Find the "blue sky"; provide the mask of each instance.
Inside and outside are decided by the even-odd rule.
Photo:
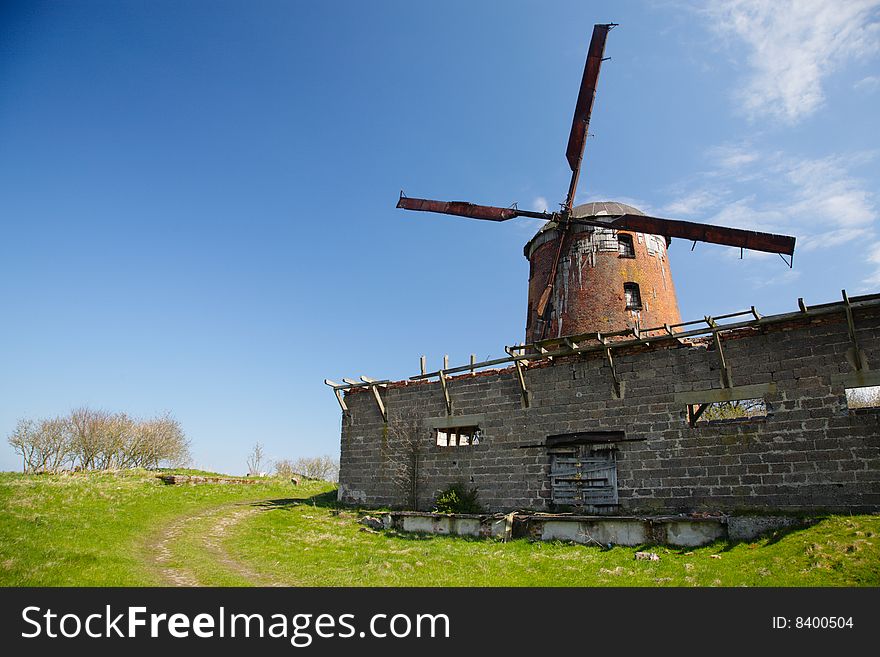
[[[324,377],[403,378],[417,373],[420,353],[435,367],[447,352],[454,363],[501,354],[524,335],[527,265],[520,249],[538,226],[527,219],[498,224],[395,210],[398,190],[423,197],[538,208],[562,201],[569,181],[564,151],[592,24],[620,22],[609,37],[577,201],[619,199],[661,216],[795,234],[799,239],[793,271],[774,257],[674,241],[669,254],[684,319],[756,307],[765,314],[795,309],[798,296],[817,304],[851,294],[880,291],[880,233],[877,192],[880,175],[880,2],[741,1],[737,2],[186,2],[5,2],[0,9],[0,431],[7,436],[18,418],[57,415],[83,404],[145,416],[171,410],[191,437],[198,466],[242,473],[247,452],[259,440],[274,459],[338,452],[340,411]],[[0,448],[0,469],[15,469],[19,463],[5,441]]]

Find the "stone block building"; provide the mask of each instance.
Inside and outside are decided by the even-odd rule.
[[[880,407],[858,396],[880,384],[880,333],[880,295],[848,298],[841,301],[765,317],[706,318],[704,325],[648,334],[633,330],[608,337],[595,333],[542,341],[511,350],[507,362],[485,363],[420,375],[405,381],[365,381],[333,386],[343,408],[339,500],[350,504],[430,509],[438,491],[458,481],[477,488],[480,503],[489,511],[578,509],[591,514],[656,514],[705,512],[872,512],[880,510]],[[752,410],[746,417],[706,420],[718,405],[746,400]]]

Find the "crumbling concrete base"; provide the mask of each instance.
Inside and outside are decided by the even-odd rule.
[[[396,511],[383,514],[382,519],[385,528],[399,531],[488,538],[510,538],[525,537],[537,540],[558,540],[605,547],[613,545],[632,546],[659,544],[681,547],[696,547],[706,545],[720,539],[739,540],[750,540],[775,529],[812,524],[813,519],[788,516],[732,516],[718,515],[630,517],[535,514],[482,515],[464,514],[444,514]]]

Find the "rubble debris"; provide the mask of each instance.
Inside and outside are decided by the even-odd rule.
[[[373,516],[368,515],[361,518],[358,522],[363,525],[370,529],[375,530],[380,530],[384,529],[384,524],[381,518]]]

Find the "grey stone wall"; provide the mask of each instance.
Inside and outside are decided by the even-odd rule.
[[[845,377],[854,372],[845,355],[851,345],[843,313],[724,335],[722,346],[736,386],[775,383],[775,391],[767,396],[768,418],[689,426],[677,393],[721,388],[719,359],[711,343],[641,348],[615,353],[615,368],[625,385],[623,399],[613,397],[609,365],[600,355],[578,356],[528,368],[525,377],[531,397],[530,407],[524,408],[514,369],[459,376],[448,380],[454,415],[483,414],[481,445],[453,448],[436,446],[433,432],[425,425],[416,438],[419,454],[418,509],[429,509],[438,490],[460,480],[478,488],[481,503],[491,511],[550,510],[549,457],[543,445],[548,435],[582,431],[625,430],[627,440],[617,444],[619,513],[737,512],[760,511],[875,511],[880,509],[880,410],[848,410],[844,393]],[[395,478],[402,456],[393,423],[412,416],[428,420],[447,415],[440,383],[436,381],[394,383],[382,392],[389,416],[389,430],[369,390],[350,391],[345,398],[350,411],[343,414],[341,446],[340,501],[370,506],[405,507],[407,495]],[[856,335],[870,365],[880,368],[880,312],[869,308],[855,313]]]

